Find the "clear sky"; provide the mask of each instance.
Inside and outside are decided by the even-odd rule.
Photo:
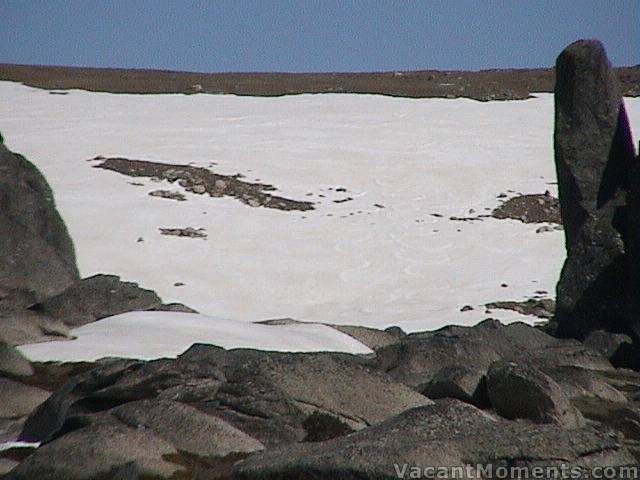
[[[0,0],[0,62],[9,63],[165,69],[209,72],[240,71],[277,71],[300,72],[329,71],[377,71],[386,70],[515,68],[551,66],[563,47],[579,38],[599,38],[604,42],[613,63],[620,66],[640,64],[640,0],[363,0],[212,0],[208,1],[122,0]]]

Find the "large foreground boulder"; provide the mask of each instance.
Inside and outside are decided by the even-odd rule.
[[[115,420],[105,419],[94,424],[71,432],[57,440],[41,447],[8,474],[6,478],[10,480],[94,480],[98,479],[113,480],[124,480],[146,478],[168,478],[176,472],[182,470],[181,466],[170,462],[166,457],[178,453],[171,443],[144,429],[131,428]]]
[[[581,414],[572,405],[560,386],[551,378],[534,367],[510,362],[498,362],[491,366],[487,375],[487,393],[490,401],[497,413],[506,418],[513,419],[524,418],[540,424],[555,423],[570,428],[576,428],[584,424],[584,420]]]
[[[628,200],[628,210],[627,243],[626,248],[629,259],[630,277],[630,281],[628,290],[629,306],[629,310],[628,317],[630,325],[629,326],[635,339],[640,339],[640,145],[638,155],[632,165],[630,177],[630,186]],[[629,124],[626,115],[620,119],[627,122],[623,126],[625,137],[631,137]]]
[[[261,443],[235,428],[220,418],[206,414],[181,402],[165,400],[144,400],[123,405],[97,415],[81,415],[70,418],[61,434],[39,449],[11,473],[10,479],[71,480],[122,480],[148,478],[199,478],[193,475],[205,465],[219,473],[221,469],[252,452],[265,449]]]
[[[635,154],[619,85],[601,43],[594,40],[574,42],[562,52],[556,61],[555,114],[554,146],[561,214],[565,232],[567,256],[557,287],[556,319],[559,335],[584,338],[593,330],[602,329],[618,332],[630,332],[629,301],[632,274],[627,251],[630,229],[627,205],[631,170]]]
[[[13,153],[0,141],[0,232],[11,232],[0,236],[0,308],[5,310],[27,305],[14,305],[22,301],[40,300],[49,296],[59,293],[79,278],[73,244],[62,219],[56,209],[53,194],[44,177],[33,164],[21,155]]]
[[[237,465],[234,478],[245,480],[265,480],[311,478],[318,480],[425,478],[424,471],[435,477],[434,467],[464,467],[468,465],[490,465],[496,469],[501,467],[570,466],[581,467],[634,465],[637,461],[630,452],[620,445],[618,436],[609,431],[586,427],[570,431],[562,429],[556,425],[535,425],[530,423],[501,420],[472,406],[456,400],[439,400],[435,405],[412,409],[382,423],[347,436],[319,443],[291,445],[256,453]],[[455,478],[478,478],[459,476]]]

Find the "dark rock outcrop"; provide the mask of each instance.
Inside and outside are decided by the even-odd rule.
[[[613,358],[623,344],[631,344],[632,340],[628,335],[612,333],[601,330],[597,330],[590,333],[584,340],[584,345],[598,352],[609,359]]]
[[[536,194],[520,195],[509,199],[492,211],[491,216],[498,219],[511,219],[518,220],[524,223],[544,223],[561,224],[560,210],[558,199],[552,196],[548,191],[543,194]]]
[[[96,275],[80,280],[59,294],[34,305],[30,309],[52,318],[58,319],[71,326],[78,326],[111,316],[131,311],[142,310],[161,309],[162,301],[154,291],[141,288],[135,283],[121,281],[119,277],[114,275]]]
[[[331,414],[321,413],[316,411],[310,415],[303,421],[302,425],[306,432],[306,437],[302,440],[305,442],[312,442],[323,441],[346,435],[355,431],[348,425]]]
[[[635,155],[618,81],[600,41],[576,41],[561,53],[556,62],[555,113],[554,145],[562,221],[565,229],[567,256],[557,287],[557,301],[555,318],[558,335],[583,338],[591,331],[599,329],[626,333],[630,331],[629,304],[631,272],[626,250],[629,243],[630,226],[627,211],[630,172]]]
[[[334,480],[421,478],[427,467],[442,466],[491,465],[495,468],[513,466],[524,467],[569,465],[574,466],[612,466],[635,465],[636,459],[619,441],[620,436],[604,429],[585,427],[569,431],[552,424],[536,425],[525,422],[511,422],[494,417],[470,405],[454,400],[439,400],[435,405],[412,409],[380,424],[350,435],[319,443],[291,445],[256,453],[237,465],[234,478],[241,480],[268,480],[302,478]],[[420,477],[412,477],[417,471],[422,472]]]
[[[630,276],[628,292],[629,303],[628,311],[629,326],[635,339],[640,339],[640,145],[639,152],[632,165],[630,176],[630,185],[628,199],[628,215],[627,238],[626,247],[629,260]],[[631,139],[630,128],[626,115],[622,114],[620,119],[624,122],[623,129],[625,138]],[[633,145],[628,145],[632,142],[623,141],[622,146],[626,151],[625,156],[632,154]]]
[[[199,312],[181,303],[177,303],[173,303],[163,304],[160,306],[151,309],[149,310],[158,311],[176,312],[187,313],[199,313]]]
[[[315,209],[312,202],[294,200],[274,195],[270,192],[276,190],[275,186],[248,182],[241,180],[241,175],[221,175],[213,172],[206,168],[184,165],[160,163],[142,160],[134,160],[123,158],[102,158],[102,162],[94,167],[118,172],[132,177],[146,177],[166,180],[172,183],[176,182],[187,191],[199,195],[207,194],[211,197],[216,198],[226,196],[235,198],[248,206],[270,208],[286,211],[305,211]],[[168,230],[180,230],[178,229],[164,229]]]
[[[555,301],[550,299],[540,298],[531,298],[524,301],[500,301],[487,303],[485,306],[488,310],[501,309],[513,310],[524,315],[532,315],[538,317],[538,318],[549,319],[553,317],[555,309]]]
[[[56,209],[53,194],[44,177],[33,164],[21,155],[12,153],[4,144],[0,142],[0,231],[12,233],[0,235],[0,310],[12,310],[22,305],[15,301],[16,296],[26,301],[43,299],[61,292],[79,278],[73,244],[62,219]]]
[[[491,366],[487,375],[487,392],[491,404],[499,415],[509,419],[525,418],[540,424],[555,423],[570,429],[579,427],[584,425],[584,420],[582,416],[571,404],[559,385],[552,379],[534,367],[521,365],[509,362],[499,362]]]

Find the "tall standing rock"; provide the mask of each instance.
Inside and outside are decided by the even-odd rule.
[[[601,43],[594,40],[581,40],[570,45],[558,57],[556,67],[554,148],[562,219],[565,228],[567,256],[557,288],[557,303],[556,318],[559,335],[581,338],[600,327],[612,331],[626,331],[630,277],[630,271],[625,250],[628,228],[626,205],[634,153],[633,144],[624,129],[628,123],[618,82]]]
[[[60,292],[79,279],[73,244],[63,221],[55,207],[53,194],[44,177],[35,166],[22,156],[12,152],[0,141],[0,233],[0,311],[8,309],[16,302],[22,301],[26,298],[37,301]]]
[[[640,150],[632,165],[630,188],[628,202],[628,219],[627,252],[629,258],[630,278],[630,285],[628,289],[629,301],[628,323],[630,323],[631,332],[636,339],[640,339]],[[628,120],[625,127],[632,149],[633,147]],[[630,154],[633,155],[633,149]]]

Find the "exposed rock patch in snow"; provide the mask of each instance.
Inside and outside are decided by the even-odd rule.
[[[150,196],[155,197],[173,200],[180,201],[186,201],[186,196],[179,192],[175,192],[166,190],[155,190],[149,193]]]
[[[207,235],[203,228],[198,228],[189,227],[185,228],[160,228],[160,233],[163,235],[183,237],[194,238],[206,239]]]
[[[212,197],[219,197],[228,196],[233,197],[252,207],[261,207],[283,210],[297,210],[304,211],[313,209],[313,203],[297,201],[273,195],[265,192],[274,191],[275,187],[270,185],[241,181],[242,175],[221,175],[211,172],[207,169],[186,165],[170,165],[140,160],[133,160],[122,158],[109,158],[94,167],[114,171],[122,174],[135,177],[147,177],[157,180],[166,180],[172,183],[177,182],[188,191],[197,194],[207,193]],[[154,191],[149,193],[154,197]]]
[[[525,301],[502,301],[487,303],[486,306],[487,309],[503,309],[516,311],[524,315],[529,315],[545,319],[551,319],[555,310],[555,303],[552,299],[536,298],[531,298]]]
[[[518,220],[524,223],[546,223],[561,224],[560,207],[558,199],[551,195],[548,191],[544,194],[535,194],[521,195],[511,198],[498,207],[493,210],[492,217],[500,219],[513,219]]]

